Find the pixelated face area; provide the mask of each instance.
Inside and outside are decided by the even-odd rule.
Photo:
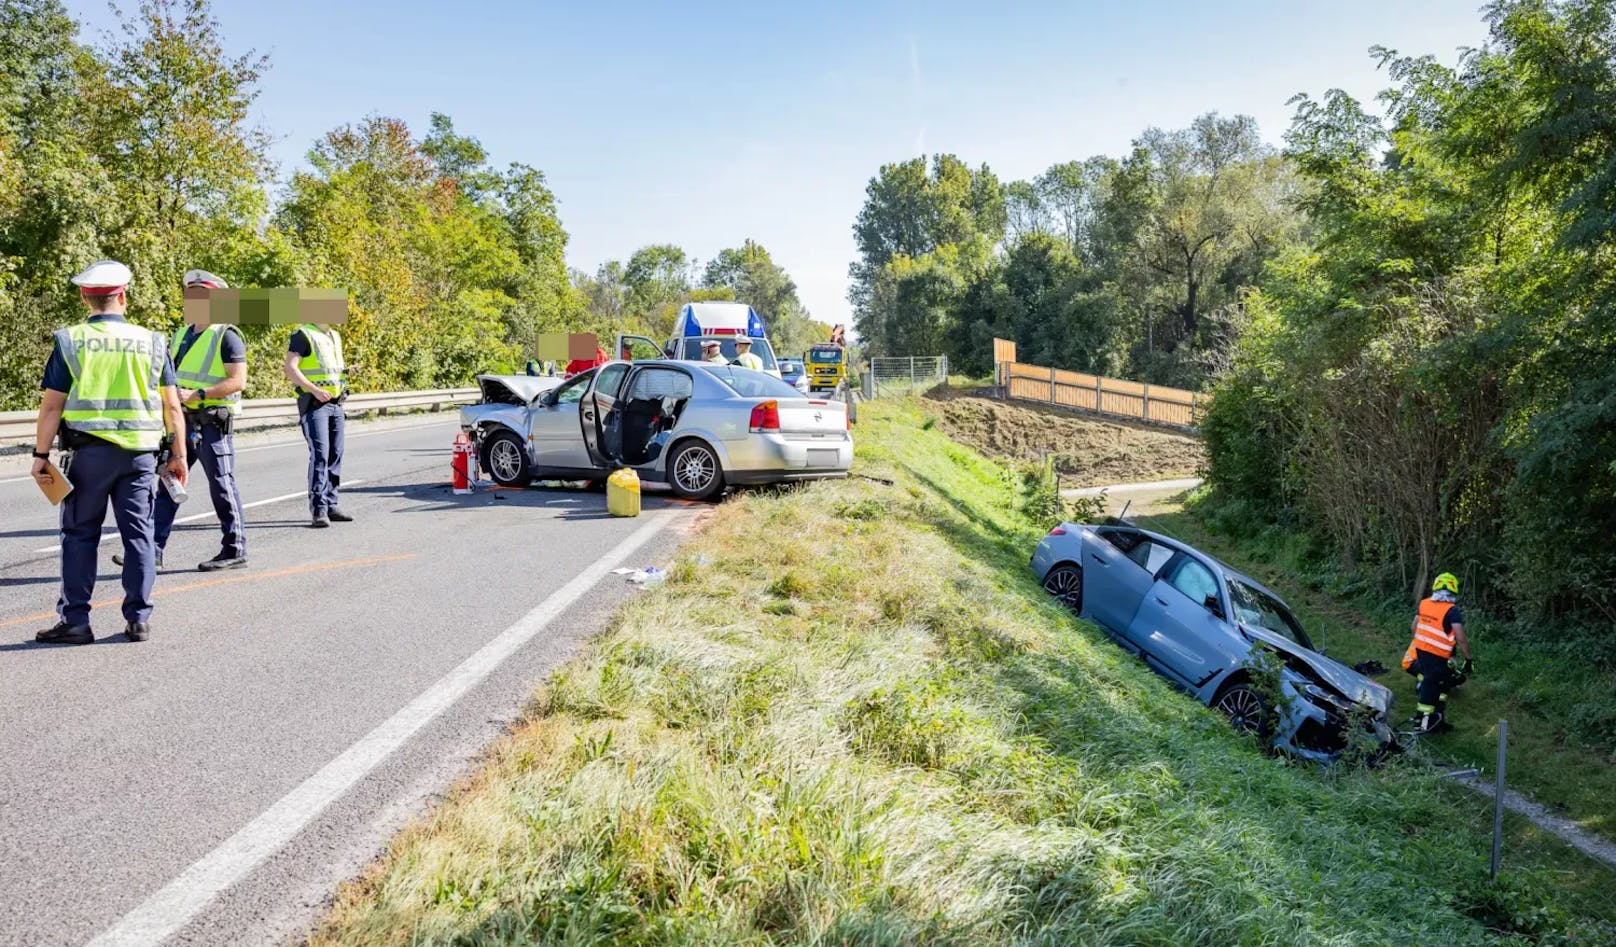
[[[578,360],[591,360],[595,358],[598,350],[598,336],[594,333],[543,333],[538,337],[537,360],[564,362]]]
[[[324,326],[345,324],[348,317],[348,296],[346,290],[302,287],[274,288],[215,288],[191,285],[184,290],[184,317],[187,324],[203,328],[212,324],[247,326],[294,325],[309,323]]]

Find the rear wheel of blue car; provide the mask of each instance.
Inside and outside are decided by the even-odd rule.
[[[1065,564],[1054,567],[1046,575],[1042,587],[1074,612],[1081,612],[1082,604],[1082,578],[1081,571],[1076,565]]]
[[[1227,717],[1237,731],[1266,736],[1270,726],[1269,714],[1267,703],[1257,691],[1248,684],[1238,683],[1223,690],[1213,702],[1212,708]]]

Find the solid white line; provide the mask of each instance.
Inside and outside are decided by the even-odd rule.
[[[1076,497],[1099,496],[1102,492],[1113,493],[1138,492],[1152,490],[1182,490],[1197,487],[1203,482],[1199,477],[1155,482],[1121,484],[1098,487],[1065,490],[1061,491],[1063,497]]]
[[[458,414],[452,419],[436,419],[432,421],[392,426],[383,430],[365,431],[345,435],[345,440],[384,435],[438,426],[452,420],[458,423]],[[306,442],[302,440],[288,440],[279,442],[236,449],[237,454],[292,446],[305,446]],[[0,479],[0,485],[33,480],[29,474],[19,477]]]
[[[301,497],[307,497],[307,490],[296,492],[243,504],[242,509],[245,510]],[[175,519],[174,526],[205,519],[218,517],[215,511],[209,510],[201,513]],[[104,531],[98,543],[104,543],[111,539],[116,538],[119,534],[115,527]],[[38,553],[55,552],[61,549],[60,544],[34,551]],[[354,486],[367,482],[361,478],[344,482],[343,486]]]
[[[410,738],[475,687],[661,529],[673,512],[654,513],[649,521],[409,703],[329,763],[90,942],[89,947],[137,947],[157,945],[184,926],[220,894],[278,851]]]

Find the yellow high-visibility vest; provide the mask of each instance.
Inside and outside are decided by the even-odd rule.
[[[187,389],[204,389],[224,381],[227,373],[221,350],[221,341],[225,332],[239,332],[234,326],[211,325],[205,327],[176,365],[176,376],[179,387]],[[228,406],[233,414],[239,413],[241,393],[237,392],[222,398],[203,398],[193,403],[199,407]],[[186,330],[182,327],[175,331],[169,351],[178,353]]]
[[[59,329],[55,334],[56,345],[73,379],[66,397],[62,419],[67,426],[132,451],[157,451],[164,431],[161,396],[162,370],[168,358],[166,336],[119,321],[105,320]]]

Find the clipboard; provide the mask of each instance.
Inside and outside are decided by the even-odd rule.
[[[52,483],[48,485],[42,484],[36,481],[45,497],[54,505],[60,505],[63,500],[73,489],[72,485],[54,463],[47,459],[45,463],[45,472],[52,477]]]

